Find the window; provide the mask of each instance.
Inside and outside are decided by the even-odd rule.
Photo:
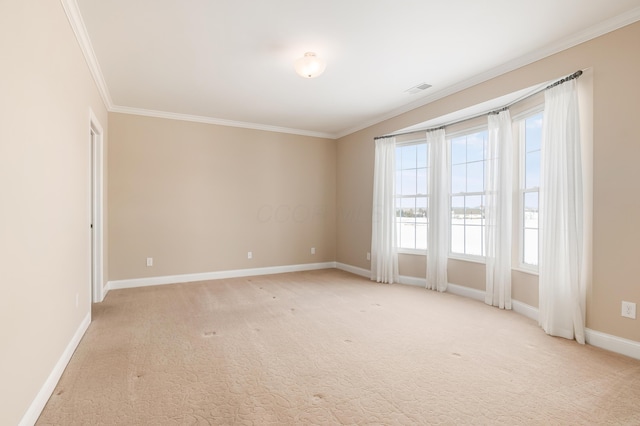
[[[450,257],[481,261],[485,255],[485,171],[487,160],[488,132],[486,128],[477,129],[447,137],[450,163]],[[518,192],[513,206],[519,210],[513,212],[514,224],[514,266],[533,272],[537,271],[539,255],[539,199],[541,168],[541,150],[543,114],[539,108],[513,121],[519,145],[519,159],[516,176],[519,182],[514,184],[514,190]],[[429,147],[425,139],[400,142],[396,147],[396,185],[395,189],[397,246],[400,250],[425,252],[427,247],[429,196],[428,191],[429,167]]]
[[[416,143],[396,146],[396,223],[397,245],[400,249],[426,250],[427,242],[428,176],[428,151],[426,142]]]
[[[522,267],[537,267],[539,254],[539,199],[541,147],[543,114],[541,112],[523,119],[520,123],[520,150],[521,154],[520,189],[520,236],[521,240],[520,261]]]
[[[482,131],[453,138],[450,140],[451,166],[451,232],[450,249],[453,254],[477,256],[484,256],[484,196],[485,192],[484,183],[485,158],[486,154],[487,131]]]

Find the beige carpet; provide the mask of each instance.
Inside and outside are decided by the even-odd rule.
[[[308,272],[111,291],[103,303],[94,306],[94,319],[40,418],[40,425],[224,425],[351,424],[374,425],[443,424],[571,425],[586,424],[640,425],[640,361],[544,334],[533,321],[515,313],[492,308],[480,302],[410,286],[377,284],[339,270]]]

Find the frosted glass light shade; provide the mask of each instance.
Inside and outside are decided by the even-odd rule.
[[[299,75],[305,78],[314,78],[322,74],[326,67],[326,62],[316,56],[316,54],[312,52],[306,52],[304,57],[297,59],[294,64],[294,68]]]

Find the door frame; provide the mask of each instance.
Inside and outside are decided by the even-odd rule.
[[[90,164],[91,206],[90,220],[91,252],[90,276],[91,298],[93,303],[98,303],[103,301],[104,297],[104,289],[103,287],[104,279],[103,245],[104,239],[104,154],[103,129],[94,112],[90,108]]]

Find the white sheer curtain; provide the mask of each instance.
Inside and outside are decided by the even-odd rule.
[[[580,343],[585,343],[584,319],[586,298],[585,277],[582,273],[583,213],[583,196],[578,103],[575,79],[549,89],[545,93],[545,105],[543,131],[540,215],[540,244],[541,248],[539,270],[539,324],[548,334],[576,340]]]
[[[381,138],[375,140],[375,154],[373,200],[371,259],[371,279],[383,283],[392,283],[398,281],[398,263],[395,216],[395,138]]]
[[[428,183],[429,189],[427,252],[427,271],[426,288],[444,292],[447,288],[448,279],[447,272],[447,264],[449,248],[449,221],[450,217],[449,204],[449,161],[444,128],[427,132],[427,142],[429,149],[429,176]]]
[[[505,110],[488,116],[488,138],[486,172],[485,229],[486,285],[485,302],[490,305],[496,306],[502,309],[511,309],[511,248],[512,226],[512,190],[513,170],[512,125],[509,111]]]

